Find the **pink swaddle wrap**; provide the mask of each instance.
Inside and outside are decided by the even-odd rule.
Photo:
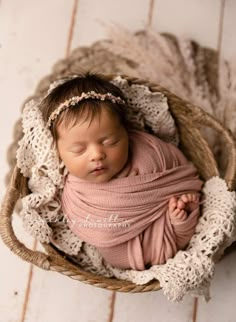
[[[183,194],[192,192],[199,193],[203,182],[199,179],[197,171],[193,164],[187,160],[180,150],[173,145],[162,141],[155,136],[148,133],[132,129],[129,134],[131,155],[126,165],[116,178],[104,183],[91,183],[69,174],[67,176],[62,196],[62,209],[67,219],[71,230],[83,240],[96,247],[106,261],[112,265],[121,268],[131,268],[144,271],[146,265],[162,264],[175,255],[178,250],[185,247],[194,233],[199,214],[199,207],[193,210],[186,220],[173,224],[169,221],[168,204],[172,196],[179,197]],[[133,168],[138,168],[139,172],[137,176],[128,176]],[[128,175],[119,178],[123,174]]]

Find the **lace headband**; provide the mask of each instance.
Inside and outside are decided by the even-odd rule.
[[[107,100],[109,100],[114,103],[121,104],[125,104],[125,101],[119,97],[114,96],[110,93],[102,94],[91,91],[89,92],[83,93],[79,96],[75,96],[67,100],[66,100],[57,107],[52,113],[49,118],[46,126],[47,126],[49,129],[52,124],[52,123],[60,114],[63,111],[71,106],[73,106],[80,102],[80,101],[91,98],[97,99],[102,101]]]

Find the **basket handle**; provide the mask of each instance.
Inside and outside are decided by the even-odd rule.
[[[12,227],[12,216],[14,209],[16,203],[20,196],[20,192],[19,187],[20,183],[23,179],[23,175],[20,173],[20,169],[15,166],[13,172],[12,177],[3,201],[0,214],[0,234],[4,243],[9,247],[12,252],[19,256],[24,260],[46,270],[50,270],[50,263],[52,260],[51,256],[39,251],[34,251],[27,248],[24,244],[19,241],[15,235],[14,231]],[[57,260],[55,258],[53,261]]]

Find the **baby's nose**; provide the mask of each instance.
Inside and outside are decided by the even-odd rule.
[[[103,160],[105,157],[106,156],[103,150],[101,149],[103,148],[101,148],[97,147],[99,148],[94,148],[92,152],[91,153],[91,161]]]

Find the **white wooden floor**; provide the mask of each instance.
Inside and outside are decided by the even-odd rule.
[[[38,81],[44,76],[50,73],[53,63],[67,55],[73,48],[83,45],[88,45],[95,40],[107,37],[100,22],[118,22],[132,30],[140,29],[151,23],[158,31],[167,31],[192,38],[204,45],[221,50],[221,54],[227,58],[236,57],[236,0],[149,0],[40,0],[0,0],[0,95],[1,99],[0,112],[0,197],[1,201],[5,191],[3,179],[8,167],[5,157],[7,148],[12,140],[12,128],[20,113],[20,107],[25,98],[32,94]],[[236,252],[226,257],[217,267],[211,291],[212,300],[207,304],[189,297],[185,298],[183,302],[174,304],[166,300],[161,291],[142,294],[134,294],[114,293],[74,281],[57,273],[47,272],[33,267],[16,256],[0,241],[0,322],[78,322],[90,322],[94,321],[109,322],[137,322],[141,321],[182,322],[236,322]],[[14,218],[14,226],[19,237],[29,246],[33,247],[33,240],[23,232],[18,218]]]

